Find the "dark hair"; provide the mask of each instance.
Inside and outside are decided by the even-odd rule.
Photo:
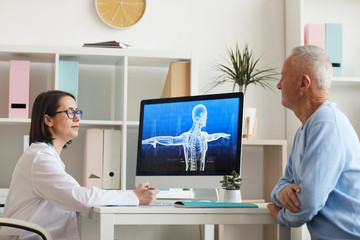
[[[33,105],[31,117],[30,138],[30,144],[38,142],[43,142],[53,144],[54,137],[52,137],[48,127],[44,122],[44,118],[45,114],[53,113],[57,111],[60,106],[60,101],[62,97],[69,96],[76,100],[74,96],[67,92],[56,90],[49,90],[51,91],[44,92],[38,95],[35,100]],[[71,144],[71,140],[65,144],[64,147],[65,149],[70,142]]]

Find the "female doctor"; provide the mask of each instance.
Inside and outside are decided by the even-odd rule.
[[[93,205],[125,205],[150,204],[156,197],[158,190],[153,188],[149,188],[149,183],[141,183],[134,191],[104,190],[94,187],[90,189],[81,186],[73,177],[66,173],[63,162],[60,157],[61,151],[69,145],[72,139],[78,136],[79,122],[83,111],[78,109],[74,96],[66,92],[60,91],[47,91],[39,95],[34,102],[31,117],[30,146],[20,158],[13,173],[8,196],[6,202],[4,212],[5,217],[20,219],[39,224],[49,231],[54,240],[60,240],[79,239],[77,224],[77,212],[89,211]],[[29,232],[21,231],[14,234],[20,235],[18,239],[37,239]],[[13,235],[14,231],[7,228],[2,228],[0,236]]]

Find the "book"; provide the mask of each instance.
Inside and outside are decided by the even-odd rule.
[[[253,203],[247,203],[223,202],[202,202],[182,201],[178,201],[174,203],[175,208],[176,207],[189,208],[257,208],[259,207],[255,204]]]
[[[83,47],[97,47],[114,48],[127,48],[131,45],[115,41],[104,41],[106,42],[89,43],[84,43]]]

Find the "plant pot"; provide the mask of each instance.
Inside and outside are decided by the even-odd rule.
[[[224,202],[240,202],[242,201],[241,192],[240,190],[225,190],[224,193]]]

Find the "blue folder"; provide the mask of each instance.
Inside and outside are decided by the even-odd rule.
[[[326,32],[325,31],[326,39],[326,51],[332,63],[333,67],[333,76],[338,76],[338,77],[342,76],[342,71],[343,67],[342,58],[342,24],[333,24],[327,23],[325,24]]]
[[[258,206],[256,204],[252,203],[245,203],[225,202],[202,202],[182,201],[178,201],[174,203],[175,208],[176,207],[191,208],[258,208]]]
[[[59,84],[58,89],[67,92],[72,93],[78,102],[78,83],[79,67],[79,63],[76,61],[60,61],[59,64]]]

